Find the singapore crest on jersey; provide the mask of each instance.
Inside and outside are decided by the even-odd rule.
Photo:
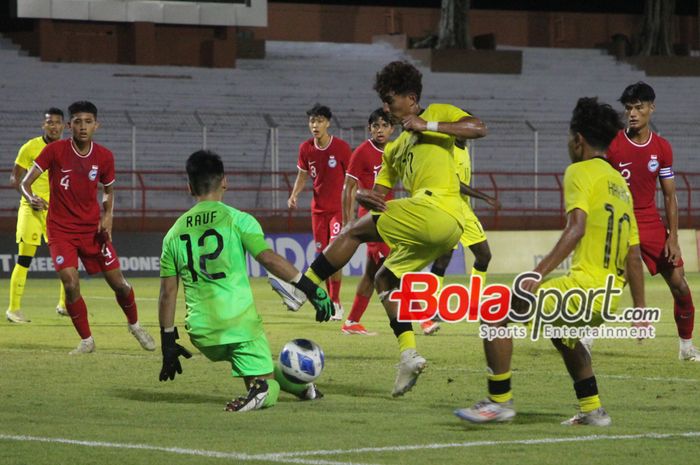
[[[336,160],[334,155],[330,155],[328,162],[328,166],[331,168],[335,168],[337,165],[337,160]]]
[[[653,173],[657,171],[659,167],[659,165],[658,156],[652,154],[651,157],[650,161],[648,163],[648,170]]]
[[[97,177],[98,167],[97,165],[92,165],[92,168],[89,173],[89,177],[90,181],[95,181],[96,177]]]

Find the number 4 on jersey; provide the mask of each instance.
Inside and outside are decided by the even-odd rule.
[[[70,185],[70,175],[67,174],[60,178],[60,185],[66,190],[68,190]]]

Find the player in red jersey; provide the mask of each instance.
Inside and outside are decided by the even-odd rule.
[[[674,298],[674,315],[680,340],[679,359],[700,362],[700,351],[691,344],[695,311],[690,290],[684,275],[683,261],[678,240],[678,211],[673,170],[673,156],[671,146],[668,141],[652,131],[649,126],[651,117],[655,109],[655,94],[653,88],[642,81],[627,87],[619,100],[623,104],[628,122],[627,128],[619,133],[610,146],[608,152],[608,159],[627,181],[634,200],[634,211],[639,228],[642,257],[651,275],[662,274]],[[660,216],[655,203],[657,177],[663,193],[667,227]]]
[[[328,107],[318,104],[307,111],[309,128],[313,137],[300,144],[297,167],[298,171],[292,192],[288,200],[288,207],[296,210],[298,197],[304,187],[309,176],[313,179],[312,220],[312,229],[317,252],[323,251],[335,238],[340,232],[342,224],[342,213],[341,198],[344,181],[352,150],[345,141],[329,134],[328,129],[330,125],[332,114]],[[342,320],[344,311],[340,302],[340,293],[342,272],[338,271],[328,279],[327,284],[330,297],[336,308],[333,320]]]
[[[69,107],[71,138],[51,143],[45,147],[21,183],[22,193],[35,209],[48,209],[47,229],[49,246],[54,265],[66,291],[66,307],[76,329],[82,340],[70,355],[94,352],[95,346],[88,321],[87,308],[80,292],[78,265],[78,257],[90,275],[102,271],[107,282],[115,293],[117,301],[127,317],[128,328],[144,349],[152,351],[156,348],[152,338],[139,324],[133,289],[123,276],[119,267],[119,259],[111,242],[114,197],[113,190],[115,175],[113,154],[107,149],[93,142],[92,138],[99,125],[97,121],[97,108],[91,102],[79,101]],[[32,192],[31,184],[48,169],[51,198],[50,205]],[[97,183],[103,184],[103,210],[102,215],[97,200]]]
[[[393,132],[390,116],[381,108],[376,110],[369,116],[368,127],[371,137],[358,146],[352,154],[346,174],[342,197],[343,215],[343,227],[355,219],[355,198],[358,188],[369,190],[373,188],[375,178],[382,165],[383,149]],[[357,286],[355,297],[351,311],[341,330],[345,334],[371,335],[359,321],[366,310],[374,288],[374,276],[390,252],[388,245],[382,242],[368,242],[367,247],[367,260],[364,274]],[[360,205],[357,212],[357,217],[361,217],[369,211]],[[390,192],[385,199],[389,200],[394,197]]]

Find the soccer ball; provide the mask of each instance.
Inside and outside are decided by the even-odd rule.
[[[319,345],[310,340],[298,338],[286,343],[282,349],[279,356],[279,360],[282,371],[289,380],[296,383],[308,383],[313,381],[321,375],[324,365],[324,355],[323,351]]]

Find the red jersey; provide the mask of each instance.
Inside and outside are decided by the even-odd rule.
[[[648,141],[643,144],[638,144],[629,139],[625,131],[621,130],[611,144],[607,152],[607,158],[626,180],[633,197],[634,209],[638,223],[659,220],[659,215],[655,200],[657,179],[672,179],[674,175],[672,167],[673,157],[671,146],[668,141],[657,134],[651,132]]]
[[[338,138],[331,136],[331,140],[325,148],[321,149],[316,146],[314,137],[300,144],[297,167],[301,170],[307,172],[313,180],[313,186],[312,213],[328,213],[341,212],[342,208],[341,199],[343,185],[351,154],[351,149],[346,142]]]
[[[372,189],[376,177],[382,165],[382,161],[383,149],[379,149],[370,138],[358,146],[352,154],[346,175],[358,181],[359,188],[366,189]],[[368,212],[364,207],[359,206],[358,213],[359,218]],[[393,198],[393,192],[389,191],[385,200],[389,200]]]
[[[112,152],[92,141],[89,153],[81,155],[73,145],[72,139],[65,139],[47,145],[35,161],[35,165],[42,171],[48,170],[51,198],[48,212],[47,229],[49,240],[60,237],[67,238],[82,234],[96,233],[99,227],[100,215],[100,206],[97,200],[97,188],[98,182],[108,187],[115,181],[114,159]]]

